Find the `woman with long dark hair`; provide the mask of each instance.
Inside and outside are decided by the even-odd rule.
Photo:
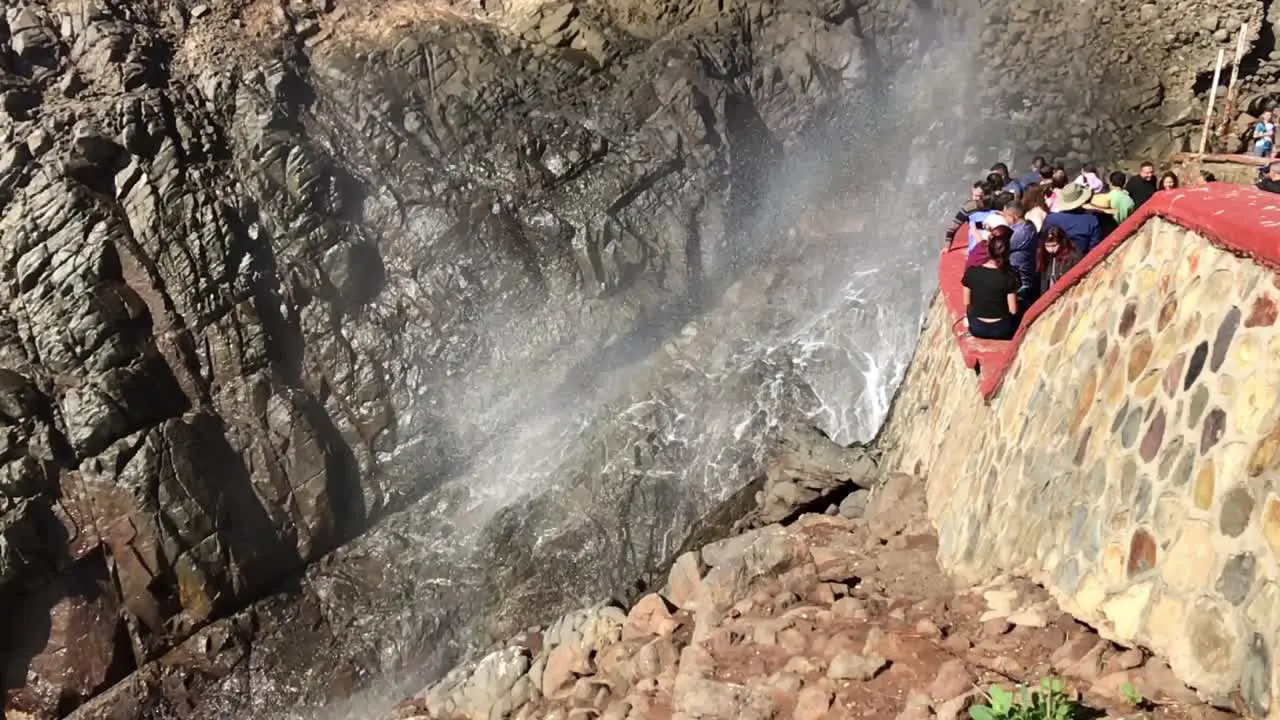
[[[1047,194],[1051,187],[1043,184],[1030,187],[1023,193],[1022,202],[1026,209],[1025,218],[1032,223],[1039,233],[1048,214]]]
[[[969,331],[973,337],[982,339],[1007,340],[1012,338],[1016,329],[1018,279],[1010,267],[1009,260],[1012,231],[1008,226],[1000,226],[992,229],[986,243],[987,259],[980,264],[966,268],[962,280]]]
[[[1057,226],[1049,227],[1043,238],[1037,252],[1036,264],[1040,279],[1040,294],[1042,295],[1080,260],[1082,255],[1074,246],[1061,228]]]

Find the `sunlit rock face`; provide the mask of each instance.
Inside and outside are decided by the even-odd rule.
[[[0,604],[6,610],[0,675],[7,708],[40,717],[219,717],[313,712],[383,683],[432,676],[495,633],[553,616],[588,599],[634,593],[671,556],[698,517],[758,476],[769,438],[788,422],[815,423],[844,443],[872,434],[916,336],[936,203],[983,130],[963,121],[968,58],[947,21],[906,2],[647,7],[552,4],[537,7],[424,9],[414,3],[78,2],[7,8],[0,43],[4,117],[0,131]]]

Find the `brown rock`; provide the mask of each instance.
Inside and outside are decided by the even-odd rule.
[[[942,637],[943,633],[942,629],[931,619],[927,618],[923,618],[915,624],[915,632],[923,637],[931,639],[937,639]]]
[[[882,656],[874,654],[865,655],[846,652],[837,655],[833,658],[828,668],[827,677],[833,680],[843,680],[866,681],[873,679],[880,671],[887,667],[888,661]]]
[[[637,601],[628,614],[623,630],[623,640],[657,635],[662,636],[669,635],[680,626],[680,622],[673,618],[666,600],[656,593],[650,593]]]
[[[865,603],[860,599],[852,597],[844,597],[834,602],[831,609],[834,614],[837,618],[862,621],[867,619],[868,615]]]
[[[1142,650],[1135,648],[1128,648],[1107,658],[1105,665],[1105,672],[1108,674],[1140,667],[1146,659],[1145,655]]]
[[[566,696],[572,690],[572,684],[578,676],[590,674],[593,668],[582,648],[574,643],[564,643],[553,649],[548,655],[542,679],[541,691],[543,695],[549,698],[558,698]]]
[[[1138,675],[1139,681],[1136,685],[1140,692],[1146,697],[1153,700],[1169,700],[1181,703],[1197,703],[1199,699],[1195,692],[1190,689],[1177,678],[1173,671],[1165,661],[1153,659],[1145,664]]]
[[[670,589],[669,600],[677,607],[683,609],[691,609],[694,601],[698,594],[702,576],[702,567],[698,554],[694,552],[687,552],[678,557],[671,567],[668,580]]]
[[[798,696],[793,714],[794,720],[822,720],[830,708],[833,697],[830,691],[820,687],[810,686],[801,690]]]
[[[788,628],[778,633],[777,638],[778,646],[785,652],[790,655],[798,655],[804,653],[807,647],[807,638],[804,633],[794,628]]]
[[[1080,661],[1103,642],[1094,633],[1079,633],[1068,639],[1063,645],[1053,652],[1050,659],[1052,667],[1060,672],[1064,672],[1068,668]]]
[[[830,605],[834,603],[837,598],[835,593],[832,588],[833,584],[829,583],[823,582],[812,589],[807,597],[813,602],[825,605]]]
[[[856,576],[860,565],[860,551],[854,547],[832,546],[815,546],[810,548],[810,555],[815,565],[818,579],[827,582],[844,582]]]
[[[969,708],[979,703],[981,696],[978,690],[973,690],[934,706],[934,713],[936,720],[962,720],[968,717]]]
[[[1127,699],[1123,690],[1126,685],[1133,686],[1136,690],[1142,682],[1139,673],[1132,670],[1123,670],[1111,673],[1102,676],[1092,683],[1090,690],[1094,693],[1111,700],[1122,701]]]
[[[954,658],[942,664],[938,669],[936,677],[929,687],[929,694],[933,700],[944,701],[957,697],[973,689],[974,677],[964,662]]]
[[[689,675],[682,673],[677,678],[673,698],[677,712],[693,718],[704,720],[768,720],[776,715],[776,708],[769,694],[764,692],[754,692],[742,686]]]
[[[1014,626],[1005,618],[994,618],[984,622],[982,626],[982,636],[991,638],[1001,636],[1008,633]]]

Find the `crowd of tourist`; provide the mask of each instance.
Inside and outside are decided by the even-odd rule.
[[[1052,166],[1042,157],[1035,157],[1027,173],[1014,178],[1005,163],[995,163],[986,178],[973,184],[968,202],[956,215],[945,233],[948,245],[957,244],[956,234],[964,229],[967,255],[962,281],[969,334],[978,339],[1006,340],[1012,338],[1026,310],[1135,211],[1158,193],[1180,187],[1179,177],[1171,171],[1158,175],[1154,163],[1144,162],[1135,176],[1116,171],[1105,173],[1094,164],[1085,164],[1073,178],[1062,165]],[[1280,160],[1260,169],[1258,189],[1280,194]],[[1212,173],[1201,172],[1202,181],[1215,182]]]

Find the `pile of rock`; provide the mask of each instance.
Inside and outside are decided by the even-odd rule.
[[[638,718],[670,717],[735,720],[791,717],[804,720],[862,715],[917,720],[962,718],[988,684],[1030,682],[1051,674],[1070,677],[1095,707],[1121,711],[1127,683],[1150,699],[1172,699],[1184,704],[1171,715],[1208,713],[1162,662],[1149,662],[1141,650],[1116,647],[1062,613],[1039,587],[1004,578],[983,587],[957,590],[944,579],[932,560],[936,545],[925,524],[920,484],[899,474],[873,493],[863,520],[808,514],[790,526],[770,525],[702,548],[678,559],[663,590],[644,596],[627,611],[605,605],[568,615],[544,630],[532,629],[470,667],[457,670],[394,713],[395,720]]]

